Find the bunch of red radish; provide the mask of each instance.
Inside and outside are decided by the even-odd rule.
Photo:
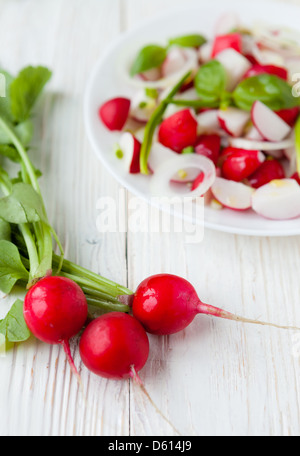
[[[82,361],[89,370],[102,377],[113,379],[125,379],[132,378],[140,382],[138,373],[146,363],[149,353],[149,341],[147,333],[158,335],[170,335],[183,330],[191,324],[197,314],[204,314],[236,321],[272,326],[285,329],[298,329],[243,318],[218,308],[202,303],[192,285],[186,280],[178,276],[167,274],[160,274],[148,278],[139,285],[136,291],[131,297],[131,303],[128,309],[128,313],[118,312],[109,312],[91,321],[88,320],[88,308],[85,296],[80,287],[70,279],[56,276],[46,277],[37,282],[27,293],[24,304],[24,316],[26,323],[33,334],[40,340],[48,344],[61,344],[64,348],[73,372],[79,377],[70,352],[69,340],[83,330],[80,340],[79,349]]]

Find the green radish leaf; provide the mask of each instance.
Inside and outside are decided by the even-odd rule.
[[[16,121],[21,122],[26,121],[30,116],[33,107],[36,101],[43,89],[45,85],[49,80],[52,74],[50,70],[41,66],[35,67],[29,66],[22,70],[19,74],[16,79],[13,80],[10,86],[11,110]]]
[[[226,84],[226,73],[224,68],[221,63],[215,60],[212,60],[207,63],[201,66],[196,75],[195,80],[195,88],[201,99],[205,101],[212,102],[220,100],[222,94],[225,90]]]
[[[14,162],[19,162],[20,160],[19,154],[15,147],[10,145],[4,144],[0,144],[0,155],[1,155],[8,158]]]
[[[0,115],[4,117],[9,121],[13,121],[14,119],[11,109],[10,88],[12,82],[13,82],[14,78],[8,72],[1,70],[0,71],[0,76],[1,74],[5,81],[5,97],[0,97]],[[2,144],[2,135],[0,130],[0,141]]]
[[[0,199],[0,217],[4,220],[10,223],[19,224],[30,223],[42,221],[48,223],[46,214],[45,213],[42,200],[39,194],[35,191],[31,185],[23,183],[18,183],[12,186],[12,193],[8,196]]]
[[[32,121],[28,119],[23,122],[20,123],[14,128],[15,132],[21,141],[23,146],[25,147],[29,145],[32,139],[34,129]]]
[[[202,35],[198,34],[188,34],[190,35],[181,36],[173,38],[170,39],[168,43],[169,46],[175,45],[183,47],[195,47],[193,48],[201,47],[207,41]]]
[[[138,74],[142,73],[151,69],[159,67],[164,61],[167,55],[167,50],[163,47],[156,45],[149,45],[141,49],[136,58],[131,68],[130,73],[132,77]]]
[[[0,241],[3,240],[10,241],[11,239],[11,227],[9,223],[1,219],[0,220]]]
[[[0,321],[0,333],[3,334],[7,341],[13,343],[18,342],[22,342],[28,339],[31,334],[25,322],[23,314],[23,303],[19,298],[12,306],[10,310],[4,319]]]
[[[265,104],[271,109],[275,111],[283,109],[293,108],[300,105],[299,98],[294,97],[292,93],[292,87],[285,81],[283,79],[271,74],[261,74],[246,79],[240,82],[233,93],[233,99],[237,107],[244,110],[249,111],[251,110],[254,102],[258,100]]]
[[[28,272],[22,263],[20,255],[17,247],[12,243],[6,240],[0,240],[0,290],[4,293],[9,294],[18,280],[28,281]]]

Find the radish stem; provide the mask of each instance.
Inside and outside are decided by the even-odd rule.
[[[198,313],[208,315],[210,315],[221,318],[234,321],[265,326],[273,327],[278,329],[293,330],[300,330],[300,328],[292,326],[284,326],[257,320],[245,318],[231,313],[216,307],[202,303],[197,306]]]

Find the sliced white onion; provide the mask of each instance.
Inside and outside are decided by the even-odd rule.
[[[213,41],[208,41],[202,45],[199,49],[198,53],[198,57],[201,63],[207,63],[210,59],[211,61],[213,46]]]
[[[186,154],[182,155],[178,155],[166,161],[159,166],[151,177],[151,191],[153,196],[160,197],[183,197],[187,196],[190,198],[194,198],[202,196],[210,189],[214,182],[216,177],[216,169],[214,163],[206,157],[194,154]],[[202,171],[204,174],[204,181],[194,190],[183,193],[170,184],[174,176],[181,170],[186,170],[188,169],[196,169],[199,175]]]
[[[293,139],[290,137],[282,141],[276,142],[261,141],[251,140],[244,138],[239,138],[229,137],[227,140],[229,145],[233,147],[249,150],[259,150],[263,151],[276,150],[285,149],[291,147],[293,144]]]
[[[135,93],[131,99],[131,103],[130,114],[133,118],[140,122],[147,122],[156,108],[157,104],[156,105],[156,100],[148,96],[147,95],[145,89],[140,89]]]
[[[123,77],[129,85],[142,88],[155,88],[162,89],[170,87],[175,85],[187,72],[192,71],[194,74],[198,68],[198,53],[196,49],[190,48],[184,48],[182,51],[185,57],[185,62],[178,71],[171,74],[170,76],[154,81],[143,80],[139,78],[132,78],[129,73],[128,66],[125,65],[119,69],[123,72]]]

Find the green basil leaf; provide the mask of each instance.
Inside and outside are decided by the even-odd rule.
[[[251,110],[254,103],[257,99],[274,111],[296,107],[300,104],[299,98],[294,97],[292,93],[292,87],[284,80],[274,75],[266,74],[261,74],[246,79],[240,82],[233,93],[233,99],[237,107],[244,110],[249,111]]]
[[[189,35],[181,36],[169,39],[168,46],[175,45],[183,47],[194,47],[196,48],[202,46],[207,41],[202,35],[198,34],[191,34]]]
[[[4,293],[9,294],[18,280],[28,281],[29,276],[27,271],[23,264],[17,247],[12,243],[6,240],[0,240],[0,290]]]
[[[32,139],[34,129],[32,121],[30,119],[25,120],[25,121],[20,123],[14,128],[15,132],[21,141],[23,146],[26,147],[29,145]]]
[[[19,74],[16,79],[13,80],[10,86],[11,110],[16,121],[21,122],[25,121],[30,117],[32,109],[38,97],[51,76],[51,70],[41,66],[35,67],[29,66],[22,70]]]
[[[10,310],[4,319],[0,321],[0,333],[3,334],[7,341],[13,343],[18,342],[22,342],[28,339],[31,334],[28,328],[24,319],[23,312],[23,303],[19,298],[12,306]]]
[[[0,217],[4,220],[10,223],[18,224],[31,223],[41,221],[47,223],[47,218],[40,195],[33,189],[31,185],[23,183],[18,183],[12,186],[12,193],[8,196],[0,199]]]
[[[195,80],[195,88],[201,99],[212,102],[220,99],[225,89],[226,85],[226,73],[224,68],[221,63],[215,60],[212,60],[207,63],[201,66],[196,75]]]
[[[164,61],[167,55],[167,50],[161,46],[155,45],[149,45],[141,49],[136,58],[131,68],[130,73],[132,77],[138,74],[142,73],[151,69],[159,67]]]

